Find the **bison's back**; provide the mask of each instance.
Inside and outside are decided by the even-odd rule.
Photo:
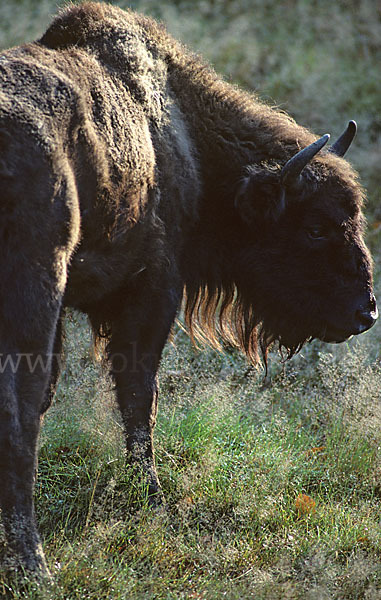
[[[55,19],[40,41],[45,46],[56,49],[81,48],[96,58],[110,78],[120,80],[135,102],[142,106],[146,115],[155,120],[160,120],[163,104],[166,100],[166,89],[167,69],[165,63],[159,56],[140,21],[143,19],[136,14],[103,4],[87,3],[82,5],[68,9]]]
[[[197,213],[197,200],[199,196],[199,177],[192,136],[189,130],[187,118],[180,108],[176,95],[171,88],[163,40],[177,45],[157,23],[146,17],[105,4],[87,3],[68,8],[57,17],[39,42],[62,56],[70,56],[81,63],[75,74],[77,85],[83,87],[83,77],[86,79],[87,94],[86,103],[91,110],[91,119],[101,138],[105,141],[110,158],[110,167],[113,172],[112,179],[130,187],[134,192],[138,192],[142,184],[160,189],[161,209],[173,212],[175,208],[183,214],[175,219],[193,219]],[[164,221],[169,220],[164,214]]]

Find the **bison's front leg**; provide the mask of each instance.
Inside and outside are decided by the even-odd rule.
[[[146,483],[149,501],[154,504],[161,501],[161,492],[154,459],[153,432],[156,421],[158,391],[153,367],[146,374],[133,372],[133,368],[125,370],[124,366],[129,360],[133,366],[134,354],[136,346],[132,343],[131,353],[126,348],[122,354],[114,353],[111,356],[113,374],[116,382],[117,397],[122,416],[125,429],[127,453],[128,462],[142,472]],[[137,357],[141,357],[144,353],[138,352]]]
[[[112,372],[116,384],[117,398],[125,428],[127,451],[129,462],[143,472],[147,485],[149,501],[153,504],[161,503],[161,491],[154,460],[153,431],[156,422],[158,393],[156,376],[162,351],[175,317],[181,298],[181,292],[170,291],[159,296],[152,294],[145,301],[141,299],[136,305],[125,310],[119,319],[112,321],[112,335],[108,348]]]

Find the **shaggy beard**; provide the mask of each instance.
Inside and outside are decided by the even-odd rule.
[[[267,361],[269,349],[274,343],[278,342],[280,350],[285,360],[290,358],[300,351],[306,342],[311,340],[313,336],[305,334],[294,326],[291,328],[287,321],[281,318],[273,319],[266,318],[254,309],[252,302],[245,294],[237,290],[234,284],[212,286],[208,284],[194,286],[187,284],[186,289],[184,316],[193,342],[199,341],[207,344],[218,350],[222,350],[221,342],[240,349],[255,366],[259,363],[261,354],[267,372]]]

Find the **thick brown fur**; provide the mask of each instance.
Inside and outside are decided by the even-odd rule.
[[[289,159],[317,138],[285,113],[260,102],[258,98],[223,81],[199,56],[192,54],[152,19],[105,4],[85,3],[61,11],[41,39],[6,51],[0,55],[0,314],[0,504],[13,565],[48,575],[35,521],[33,498],[40,416],[48,407],[59,374],[63,309],[69,305],[87,313],[97,337],[106,338],[106,354],[125,428],[128,461],[142,469],[151,502],[160,501],[160,487],[154,464],[153,432],[157,410],[157,373],[162,351],[185,296],[185,315],[192,337],[200,336],[217,348],[221,342],[239,346],[254,363],[277,340],[290,357],[310,338],[336,343],[369,328],[376,319],[376,305],[372,290],[372,262],[363,241],[363,191],[349,163],[323,148],[303,169],[298,181],[283,183],[282,170]]]
[[[155,68],[174,94],[196,148],[196,156],[202,156],[199,166],[208,207],[200,207],[212,215],[221,209],[213,200],[208,183],[225,180],[227,171],[231,173],[231,179],[240,177],[243,165],[270,160],[280,166],[298,151],[316,139],[312,133],[299,125],[286,113],[263,103],[255,96],[225,82],[197,55],[191,53],[167,33],[164,27],[147,17],[103,4],[86,3],[66,10],[57,18],[42,39],[42,43],[57,48],[92,46],[98,48],[100,39],[108,56],[114,55],[118,69],[126,71],[126,47],[121,47],[120,57],[115,50],[128,30],[129,43],[136,53],[130,56],[135,68],[140,58],[141,64],[132,72],[130,63],[128,76],[136,87],[136,92],[148,113],[155,116],[156,106],[154,94],[149,95],[151,79],[148,62],[154,60]],[[258,340],[265,355],[271,343],[278,338],[277,332],[268,331],[248,298],[237,292],[234,280],[223,281],[215,275],[217,267],[215,260],[211,265],[214,281],[200,282],[194,275],[186,283],[185,317],[192,336],[220,348],[220,340],[240,347],[254,363],[258,360]],[[309,173],[311,179],[328,178],[331,172],[352,197],[353,208],[361,209],[363,192],[357,181],[357,175],[349,163],[331,154],[317,156]],[[290,356],[303,344],[298,342],[295,346],[286,348]],[[198,198],[194,197],[191,212],[199,208]]]

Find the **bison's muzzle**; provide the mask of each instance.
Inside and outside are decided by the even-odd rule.
[[[354,307],[352,320],[348,319],[345,321],[345,327],[340,328],[337,323],[333,327],[329,327],[325,333],[319,337],[322,341],[330,343],[340,343],[352,337],[352,336],[361,334],[371,329],[377,320],[379,315],[375,296],[371,292],[367,298]]]

